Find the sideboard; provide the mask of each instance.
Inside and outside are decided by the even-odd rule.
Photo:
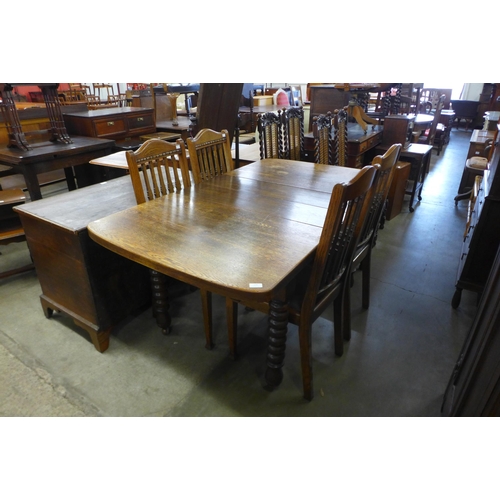
[[[488,169],[484,173],[482,180],[478,180],[476,195],[472,197],[468,220],[461,251],[456,282],[456,290],[452,299],[452,307],[457,308],[460,302],[463,289],[474,291],[481,295],[500,244],[500,147],[496,141]]]

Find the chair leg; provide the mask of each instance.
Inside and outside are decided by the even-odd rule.
[[[339,356],[343,356],[343,344],[345,332],[344,331],[344,327],[342,319],[343,313],[343,303],[341,299],[341,294],[335,298],[333,303],[334,317],[334,338],[335,354]]]
[[[226,312],[228,333],[229,349],[230,356],[233,360],[237,358],[237,317],[238,303],[234,301],[229,298],[226,298]]]
[[[311,328],[310,324],[305,326],[301,323],[299,326],[299,337],[300,349],[301,365],[303,385],[303,394],[305,399],[309,401],[313,400],[313,386],[312,363],[311,334]]]
[[[361,264],[362,280],[362,306],[365,310],[369,308],[370,296],[370,286],[371,264],[371,248],[369,252],[363,260]]]
[[[342,312],[339,321],[341,326],[339,326],[342,332],[342,336],[343,340],[349,341],[351,338],[351,293],[350,286],[345,286],[345,288],[336,300],[339,300],[340,304],[340,308]],[[335,330],[337,327],[335,324]],[[354,273],[349,273],[352,275]]]
[[[205,348],[210,350],[214,346],[212,338],[212,294],[208,291],[200,288],[200,292],[202,301],[202,306],[204,326],[206,342]]]

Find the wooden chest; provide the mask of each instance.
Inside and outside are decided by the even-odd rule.
[[[50,317],[53,311],[61,312],[70,316],[76,324],[84,328],[89,334],[96,349],[102,352],[108,348],[111,329],[135,310],[149,304],[151,300],[151,289],[148,269],[108,250],[91,240],[87,231],[87,225],[95,220],[136,205],[136,201],[130,180],[128,176],[16,207],[23,225],[42,290],[41,303],[46,317]]]

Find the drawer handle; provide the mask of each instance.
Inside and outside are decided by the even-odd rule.
[[[107,125],[110,126],[114,126],[115,122],[114,124],[114,121],[111,121],[107,122]]]
[[[144,117],[139,117],[138,116],[137,121],[140,122],[144,121]]]

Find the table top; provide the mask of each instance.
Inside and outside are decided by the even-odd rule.
[[[124,169],[128,170],[128,165],[126,157],[126,151],[120,151],[101,157],[90,160],[89,164],[90,163],[96,165],[107,167]]]
[[[188,117],[184,116],[178,116],[178,125],[173,125],[172,120],[156,120],[156,127],[157,131],[175,131],[173,132],[189,130],[193,125],[191,121]]]
[[[95,118],[105,118],[111,115],[128,115],[136,113],[152,112],[155,111],[151,108],[137,107],[124,107],[112,106],[114,107],[104,108],[91,109],[80,111],[75,112],[69,111],[65,111],[65,108],[63,106],[62,111],[63,115],[73,116],[92,119]]]
[[[21,165],[51,160],[63,157],[75,156],[90,151],[97,151],[101,149],[107,149],[114,146],[115,142],[114,140],[89,137],[79,136],[71,136],[72,143],[67,144],[58,142],[52,143],[33,144],[33,149],[26,151],[13,147],[6,147],[0,148],[0,161],[10,164]]]
[[[333,186],[338,183],[350,181],[359,171],[355,169],[288,160],[264,159],[216,178],[92,222],[88,227],[91,238],[108,249],[160,272],[195,286],[238,299],[269,300],[277,295],[312,257],[319,240]]]
[[[128,170],[128,165],[125,151],[120,151],[90,160],[89,163],[96,165],[113,168]],[[260,158],[260,147],[258,141],[250,145],[244,144],[239,144],[239,159],[255,161]],[[231,149],[233,160],[235,157],[235,147],[233,143]],[[189,159],[189,154],[187,150],[186,155]]]
[[[137,204],[130,177],[125,176],[53,196],[17,206],[13,210],[32,218],[49,222],[71,233],[76,233],[85,231],[89,223],[95,220],[136,205]]]

